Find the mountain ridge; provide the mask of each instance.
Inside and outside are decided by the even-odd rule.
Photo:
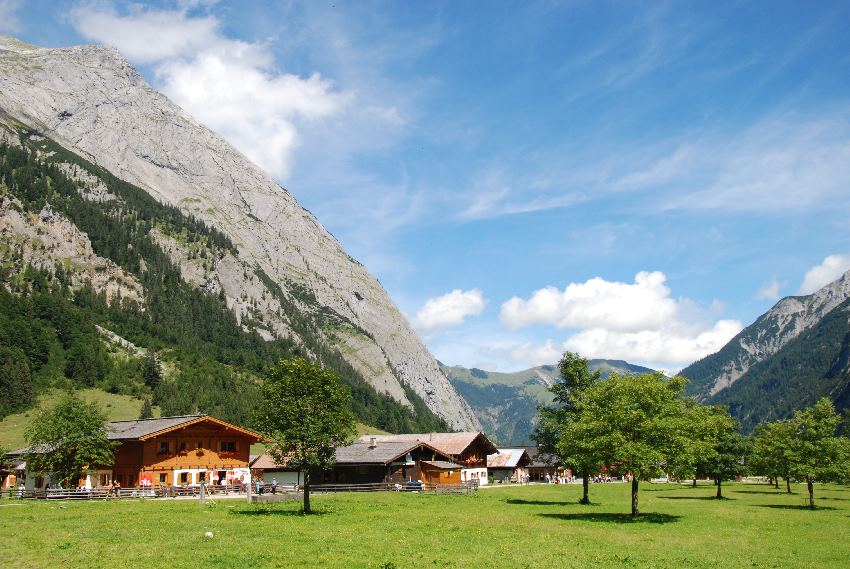
[[[530,436],[536,423],[538,406],[550,404],[553,398],[547,388],[555,383],[559,375],[557,365],[542,365],[511,373],[493,372],[461,366],[449,366],[441,362],[441,366],[456,388],[469,403],[487,433],[501,444],[531,444]],[[593,359],[588,361],[592,370],[600,370],[605,377],[614,370],[623,373],[639,374],[654,371],[648,368],[631,364],[622,360]]]

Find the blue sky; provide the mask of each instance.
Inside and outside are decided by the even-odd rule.
[[[850,269],[850,44],[848,3],[352,2],[64,2],[0,0],[0,30],[43,47],[98,42],[115,44],[149,81],[268,170],[378,277],[438,358],[447,363],[508,371],[554,360],[566,349],[674,370],[716,350],[782,296],[810,292]]]

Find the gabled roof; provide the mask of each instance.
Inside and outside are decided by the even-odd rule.
[[[484,445],[487,453],[498,452],[495,446],[482,432],[461,432],[457,433],[430,433],[383,435],[364,435],[359,438],[357,442],[367,442],[373,438],[378,442],[423,442],[446,454],[453,456],[459,456],[477,440],[481,441]]]
[[[376,441],[373,446],[370,441],[359,440],[349,445],[337,448],[335,453],[336,463],[341,464],[388,464],[419,448],[424,448],[432,451],[442,458],[449,459],[450,457],[436,447],[419,441]]]
[[[249,437],[261,440],[262,436],[256,433],[208,415],[186,415],[169,417],[123,421],[114,421],[106,424],[109,440],[147,440],[174,430],[184,428],[197,423],[210,422]]]
[[[521,466],[526,466],[532,462],[525,448],[499,448],[497,454],[490,454],[487,458],[487,468],[515,468]]]
[[[422,460],[421,463],[427,465],[428,465],[440,470],[459,470],[464,469],[462,465],[456,463],[444,461],[428,461]]]
[[[560,462],[556,456],[547,454],[541,453],[539,447],[535,446],[520,446],[514,448],[524,448],[530,457],[531,463],[527,466],[539,468],[555,466],[559,464]]]

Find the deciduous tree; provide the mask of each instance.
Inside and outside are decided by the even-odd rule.
[[[335,448],[347,443],[355,433],[355,421],[351,408],[352,402],[349,390],[333,372],[303,358],[298,357],[278,362],[261,388],[261,402],[255,413],[255,427],[271,441],[267,451],[279,463],[304,472],[304,514],[310,514],[310,485],[313,474],[331,468],[335,461]]]
[[[798,479],[806,481],[809,497],[809,506],[814,509],[814,482],[835,482],[846,479],[848,466],[846,452],[847,445],[845,441],[836,436],[836,430],[841,420],[830,400],[822,397],[813,407],[797,411],[789,422],[790,434],[792,438],[790,458],[790,475]]]
[[[612,373],[608,378],[588,387],[577,404],[577,418],[565,427],[559,447],[566,453],[573,445],[572,441],[587,441],[588,458],[632,474],[632,515],[639,515],[638,491],[639,480],[662,474],[681,447],[680,433],[684,430],[685,402],[680,398],[686,379],[678,377],[669,379],[659,372],[632,376]]]
[[[95,403],[86,403],[72,394],[67,394],[54,406],[38,413],[24,433],[29,446],[24,456],[28,469],[37,473],[54,475],[64,487],[72,487],[85,472],[94,468],[111,465],[114,460],[114,449],[117,443],[108,439],[108,434],[105,426],[106,417]]]
[[[558,380],[548,389],[553,395],[553,404],[539,408],[539,421],[533,436],[540,448],[540,452],[545,455],[555,456],[564,464],[581,475],[583,482],[583,491],[580,503],[589,505],[589,479],[591,474],[597,472],[603,465],[597,458],[593,448],[594,440],[576,440],[564,441],[563,433],[569,424],[577,419],[579,404],[586,390],[601,381],[601,373],[597,370],[591,372],[588,360],[575,353],[569,351],[564,353],[558,365],[560,374]]]

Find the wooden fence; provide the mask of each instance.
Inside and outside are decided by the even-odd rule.
[[[29,490],[17,488],[0,489],[0,499],[94,500],[99,499],[103,500],[117,498],[161,498],[195,496],[200,496],[200,486],[153,486],[151,487],[134,487],[122,488],[111,491],[105,488],[81,489],[45,489]],[[442,484],[418,483],[397,484],[391,483],[351,484],[323,484],[311,485],[311,491],[318,493],[351,492],[432,492],[438,494],[469,494],[478,490],[477,480],[460,484]],[[205,489],[208,497],[228,495],[245,495],[245,485],[207,485]],[[303,492],[303,485],[289,484],[278,484],[274,492],[282,495]],[[252,493],[257,497],[274,495],[272,484],[260,485],[261,491],[257,492],[258,486],[252,486]]]

